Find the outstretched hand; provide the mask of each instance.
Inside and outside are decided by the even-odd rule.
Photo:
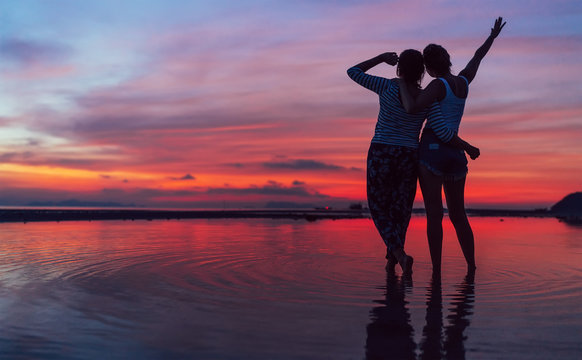
[[[398,60],[398,55],[394,52],[387,52],[380,55],[382,61],[388,64],[393,66],[397,64]]]
[[[495,22],[494,26],[491,30],[491,36],[494,38],[496,38],[500,33],[502,29],[506,24],[506,22],[503,22],[503,18],[502,17],[498,17]]]

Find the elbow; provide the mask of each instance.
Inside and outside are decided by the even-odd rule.
[[[462,149],[462,145],[459,141],[455,139],[454,134],[455,133],[440,133],[442,134],[437,134],[437,138],[444,143],[453,147]]]

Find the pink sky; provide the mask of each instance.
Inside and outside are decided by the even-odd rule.
[[[471,163],[466,198],[469,207],[548,207],[570,192],[582,190],[582,88],[576,76],[582,69],[582,5],[575,1],[537,1],[523,5],[501,2],[473,3],[458,1],[431,2],[423,1],[363,2],[251,1],[237,7],[217,0],[212,6],[180,1],[131,1],[120,7],[110,0],[90,5],[91,9],[81,8],[77,1],[65,1],[59,13],[40,1],[2,12],[7,30],[0,40],[0,130],[0,205],[25,205],[35,201],[54,202],[70,199],[161,207],[264,207],[267,203],[341,206],[365,200],[365,155],[374,129],[378,108],[376,96],[353,83],[345,74],[346,68],[382,52],[424,47],[432,41],[443,45],[452,53],[453,71],[460,71],[485,39],[496,16],[506,16],[508,24],[481,66],[472,88],[459,135],[481,148],[482,157]],[[371,73],[394,78],[394,68],[380,65]]]

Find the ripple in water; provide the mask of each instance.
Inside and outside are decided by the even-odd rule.
[[[421,358],[461,358],[470,352],[481,358],[545,358],[549,353],[569,357],[582,353],[580,348],[582,277],[581,255],[580,232],[542,218],[497,222],[487,219],[473,219],[477,241],[478,272],[475,278],[463,278],[463,260],[454,237],[445,238],[444,277],[439,281],[432,280],[422,218],[412,218],[406,247],[415,258],[415,271],[411,280],[384,272],[383,246],[370,220],[321,221],[314,223],[278,220],[199,220],[187,221],[6,224],[0,239],[0,314],[3,326],[0,332],[0,356],[19,358],[100,358],[105,350],[113,358],[321,358],[321,354],[337,359],[403,355]],[[537,344],[541,335],[545,352],[526,350]],[[549,245],[545,240],[551,235],[555,242]]]

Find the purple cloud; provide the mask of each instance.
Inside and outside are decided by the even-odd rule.
[[[195,180],[196,178],[189,173],[181,177],[169,177],[169,179],[178,181],[191,180]]]
[[[356,167],[352,167],[348,168],[334,164],[330,164],[319,161],[307,159],[294,159],[296,160],[277,161],[263,162],[262,166],[269,169],[277,169],[300,170],[324,170],[337,171],[346,170],[357,171],[361,171],[362,169]]]
[[[21,66],[24,66],[37,63],[50,63],[52,64],[61,62],[67,58],[71,53],[71,49],[68,47],[57,43],[45,41],[44,42],[26,39],[14,38],[0,40],[0,56]]]

